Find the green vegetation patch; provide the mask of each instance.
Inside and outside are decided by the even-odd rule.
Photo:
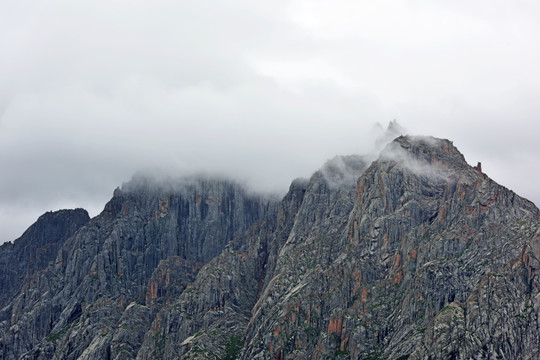
[[[233,360],[237,359],[240,352],[244,344],[244,343],[241,337],[237,336],[232,336],[227,344],[225,348],[225,353],[221,360]]]
[[[60,331],[53,333],[49,334],[46,339],[47,342],[55,342],[66,334],[70,327],[69,323],[68,325],[64,326]]]
[[[335,355],[338,356],[349,356],[349,352],[344,350],[336,350]]]

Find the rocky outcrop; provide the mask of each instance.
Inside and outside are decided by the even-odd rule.
[[[534,359],[538,357],[540,301],[540,214],[535,205],[496,183],[476,167],[471,167],[450,141],[426,137],[401,136],[388,145],[374,162],[363,156],[334,157],[308,180],[295,180],[280,203],[248,193],[236,184],[220,180],[186,179],[174,182],[157,182],[140,178],[117,190],[103,212],[62,244],[54,263],[40,270],[4,309],[0,332],[0,357],[8,359],[330,359]]]
[[[250,194],[240,186],[229,181],[192,178],[174,182],[156,181],[141,178],[135,179],[118,190],[100,215],[90,221],[84,229],[67,240],[58,252],[55,262],[33,279],[3,312],[5,320],[0,324],[0,357],[5,359],[26,358],[60,358],[65,359],[110,357],[113,340],[127,336],[118,334],[119,325],[128,321],[122,316],[131,302],[147,307],[151,302],[162,303],[157,297],[171,298],[178,294],[191,282],[202,265],[221,252],[230,240],[244,233],[250,227],[276,208],[273,202],[259,196]],[[140,310],[145,319],[152,312]]]
[[[65,241],[90,220],[88,213],[82,209],[62,210],[54,212],[48,212],[39,217],[37,221],[25,231],[23,235],[12,243],[5,243],[0,246],[0,290],[0,308],[4,307],[23,287],[24,283],[54,260],[58,251]]]
[[[289,282],[281,280],[285,277],[278,269],[271,284],[263,293],[259,303],[270,303],[271,316],[258,316],[256,307],[246,339],[248,343],[242,358],[326,358],[330,357],[357,358],[407,358],[423,340],[434,348],[431,354],[443,354],[433,341],[423,338],[431,335],[429,330],[437,320],[446,321],[442,313],[446,306],[465,302],[475,293],[485,277],[520,258],[523,247],[529,245],[532,234],[538,227],[538,209],[531,203],[500,186],[468,165],[450,141],[430,138],[400,137],[384,150],[379,159],[370,166],[359,179],[353,207],[343,220],[346,226],[340,233],[338,222],[329,227],[338,233],[333,236],[321,229],[300,243],[288,242],[283,251],[284,258],[292,259],[282,268]],[[314,267],[306,270],[301,267],[302,259],[314,261]],[[451,345],[460,352],[461,344],[457,338]],[[317,220],[312,221],[307,229],[317,228]],[[507,298],[506,301],[521,302],[520,298]],[[449,329],[456,331],[454,325],[447,323]],[[516,226],[526,224],[520,232]],[[517,335],[511,341],[520,342]]]
[[[279,251],[290,233],[305,193],[307,184],[304,180],[296,180],[292,184],[277,213],[266,217],[265,221],[253,227],[244,235],[232,241],[224,251],[199,272],[196,279],[173,304],[165,307],[158,313],[150,331],[146,335],[144,343],[138,354],[138,359],[173,358],[191,359],[204,358],[236,358],[243,342],[244,334],[254,306],[261,290],[270,280],[279,257]]]

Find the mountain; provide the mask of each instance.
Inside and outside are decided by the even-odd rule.
[[[16,264],[13,255],[18,242],[38,249],[46,238],[59,245],[55,252],[28,252],[26,263],[39,262],[40,266],[22,265],[28,275],[9,282],[2,277],[8,293],[0,313],[0,357],[4,359],[438,359],[539,359],[540,315],[540,213],[534,204],[493,181],[477,167],[471,167],[450,141],[428,137],[400,136],[386,146],[375,161],[369,156],[338,156],[328,162],[309,179],[295,179],[281,201],[258,195],[229,180],[192,177],[168,182],[137,177],[117,190],[100,215],[71,230],[67,239],[53,240],[54,235],[30,236],[0,248],[4,273]],[[39,261],[32,260],[36,253],[42,254]]]
[[[63,210],[55,212],[48,212],[43,215],[18,239],[11,243],[5,243],[0,246],[0,287],[2,291],[0,295],[0,308],[4,307],[14,295],[20,291],[23,283],[39,271],[43,270],[54,257],[65,241],[70,237],[80,228],[90,221],[87,211],[83,209]]]

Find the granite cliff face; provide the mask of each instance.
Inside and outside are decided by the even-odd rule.
[[[191,282],[204,263],[221,252],[230,240],[244,233],[267,213],[272,212],[275,205],[259,196],[249,194],[237,184],[224,180],[209,180],[193,178],[174,183],[156,182],[146,179],[136,179],[117,190],[101,214],[87,223],[85,227],[65,241],[48,266],[26,281],[18,295],[0,312],[0,357],[4,359],[48,359],[107,358],[116,354],[132,354],[135,350],[129,346],[140,346],[136,332],[137,328],[146,330],[144,321],[153,319],[153,309],[145,310],[140,314],[136,310],[155,299],[158,304],[175,298]],[[134,312],[142,317],[138,319],[128,315]]]
[[[168,183],[137,179],[117,190],[103,212],[60,243],[54,256],[42,257],[30,276],[6,284],[13,295],[6,297],[0,316],[0,357],[7,359],[492,359],[537,359],[540,355],[540,280],[540,214],[535,205],[494,182],[478,168],[472,168],[450,141],[424,137],[399,137],[387,146],[375,161],[362,156],[334,157],[308,180],[295,180],[281,202],[257,196],[228,181],[192,178]],[[16,244],[0,247],[0,259],[11,259]]]
[[[8,242],[0,246],[0,290],[0,308],[4,307],[14,295],[20,291],[23,283],[39,271],[44,269],[55,256],[65,241],[90,220],[87,211],[82,209],[64,210],[45,213],[18,239],[12,243]]]

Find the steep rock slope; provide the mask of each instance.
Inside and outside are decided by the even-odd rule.
[[[0,248],[0,290],[0,309],[4,307],[13,296],[20,291],[25,281],[39,271],[45,268],[50,262],[54,260],[59,249],[67,239],[90,220],[88,213],[82,209],[62,210],[54,212],[48,212],[38,218],[36,222],[26,230],[22,236],[13,242],[4,243]]]
[[[259,196],[249,194],[240,186],[225,180],[185,179],[175,183],[154,182],[142,178],[136,179],[117,190],[103,212],[67,241],[59,251],[54,265],[47,268],[31,281],[13,302],[4,321],[0,325],[0,357],[5,359],[26,358],[90,359],[111,357],[111,342],[118,346],[112,348],[126,354],[130,351],[121,345],[123,337],[130,338],[120,326],[131,319],[122,314],[136,310],[137,306],[126,307],[133,301],[142,304],[159,296],[173,296],[179,293],[191,282],[202,265],[220,252],[230,240],[243,233],[269,211],[273,211],[273,204]],[[174,272],[161,272],[167,265],[174,268]],[[146,319],[152,320],[152,312],[146,312]]]
[[[537,248],[538,210],[533,204],[494,182],[478,169],[470,166],[451,142],[427,137],[400,137],[390,144],[368,169],[358,167],[363,174],[352,189],[345,181],[338,185],[322,171],[315,173],[305,188],[287,229],[278,237],[267,235],[276,232],[272,226],[252,229],[244,241],[244,248],[231,248],[203,268],[195,281],[193,290],[183,293],[172,307],[165,308],[146,336],[145,344],[139,353],[139,358],[220,358],[234,354],[243,359],[409,358],[496,358],[516,358],[530,352],[538,333],[537,312],[529,298],[535,286],[537,257],[532,249]],[[458,328],[448,318],[448,310],[459,309],[464,314],[469,303],[476,305],[490,279],[507,278],[498,287],[515,289],[497,301],[484,300],[483,316],[466,329],[464,320]],[[276,263],[264,275],[264,282],[255,269],[264,267],[264,240],[280,244]],[[517,327],[515,318],[498,330],[488,319],[500,309],[489,308],[497,304],[504,315],[519,308],[527,313],[511,312],[520,316],[523,324]],[[502,331],[507,336],[496,345],[491,337]],[[297,189],[293,186],[281,206],[286,208],[288,200]],[[465,337],[472,330],[484,336]],[[497,319],[498,326],[506,324]]]
[[[259,306],[255,307],[247,336],[243,358],[300,358],[323,359],[331,357],[354,358],[427,358],[425,351],[435,358],[467,358],[472,354],[482,353],[470,339],[472,351],[465,353],[458,338],[447,336],[446,344],[452,349],[439,348],[433,340],[437,320],[448,306],[454,307],[471,300],[488,278],[513,262],[521,263],[525,251],[529,263],[536,264],[537,256],[524,249],[535,248],[533,235],[538,227],[538,210],[533,204],[494,182],[477,169],[470,167],[459,152],[449,141],[430,138],[400,137],[388,146],[358,181],[354,206],[346,220],[346,228],[332,227],[335,237],[320,230],[314,232],[311,241],[323,243],[320,253],[309,247],[309,237],[298,243],[291,236],[283,249],[283,262],[257,304],[271,304],[263,315],[259,315]],[[529,347],[505,343],[507,348],[486,350],[484,358],[497,354],[512,358]],[[520,344],[522,337],[535,338],[522,328],[506,327],[508,343]],[[516,291],[497,304],[502,307],[509,303],[522,304],[530,294]],[[300,264],[315,259],[313,268],[305,271]],[[315,218],[302,230],[311,231],[318,226]],[[538,335],[538,324],[534,321],[526,330]],[[494,346],[487,333],[483,338],[484,344]],[[521,289],[523,279],[517,279],[514,287]],[[535,274],[535,266],[527,271]]]
[[[234,358],[233,354],[239,355],[244,339],[244,335],[255,313],[259,316],[273,317],[272,312],[280,308],[271,298],[279,298],[280,293],[272,293],[268,299],[264,294],[279,283],[280,289],[290,285],[293,279],[289,273],[298,269],[305,271],[319,263],[323,266],[331,257],[326,248],[331,238],[344,229],[349,213],[353,207],[356,190],[355,181],[369,165],[367,158],[359,156],[339,156],[329,161],[307,181],[295,180],[281,203],[277,217],[269,215],[263,223],[252,228],[246,235],[234,240],[224,252],[201,270],[192,286],[183,293],[176,302],[160,311],[138,355],[138,359],[195,359]],[[298,242],[304,249],[303,257],[289,258],[289,247]],[[313,241],[312,237],[322,234],[328,238],[327,242]],[[283,265],[290,260],[295,263],[293,270]],[[260,299],[266,299],[263,304]]]
[[[408,136],[397,138],[384,149],[376,161],[360,156],[334,157],[308,180],[295,180],[281,203],[261,199],[228,182],[193,179],[172,185],[157,185],[148,180],[134,181],[116,192],[102,214],[65,242],[53,264],[38,273],[4,310],[4,320],[0,325],[0,355],[7,359],[364,359],[538,359],[540,331],[540,286],[537,273],[540,266],[540,212],[533,204],[492,181],[479,167],[471,167],[449,140]]]

